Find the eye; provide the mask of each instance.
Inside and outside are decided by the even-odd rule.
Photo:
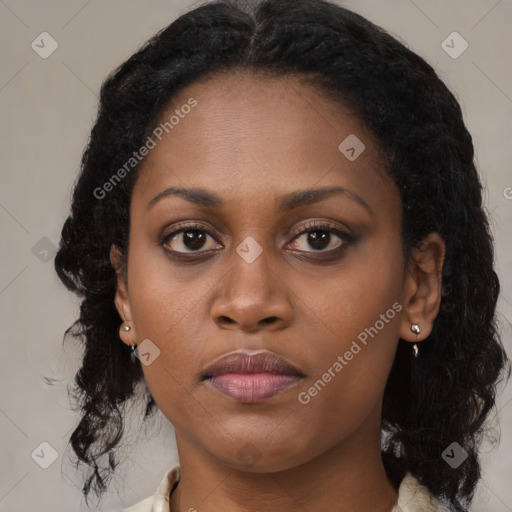
[[[298,252],[332,254],[336,254],[342,251],[346,245],[353,243],[353,237],[336,226],[320,221],[311,221],[304,226],[287,246],[293,250]],[[198,255],[209,253],[223,247],[217,242],[215,237],[203,225],[193,223],[179,226],[171,232],[163,235],[159,243],[169,253],[177,257],[181,255],[194,254]]]
[[[202,252],[218,249],[219,245],[218,243],[210,243],[210,247],[208,247],[208,238],[215,240],[212,234],[201,225],[197,224],[190,224],[179,228],[163,236],[160,243],[164,248],[170,252],[181,253],[181,254]]]
[[[353,242],[352,236],[344,232],[339,228],[333,225],[324,222],[312,221],[304,226],[306,229],[300,232],[289,245],[293,250],[304,252],[321,252],[325,253],[333,251]],[[314,250],[307,250],[311,248]]]

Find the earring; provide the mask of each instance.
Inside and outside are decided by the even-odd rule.
[[[420,328],[419,324],[411,324],[411,331],[416,334],[417,337],[420,332]],[[415,358],[417,358],[419,353],[419,350],[417,345],[416,342],[413,346],[413,354]]]
[[[127,324],[125,324],[119,329],[124,332],[128,332],[131,331],[131,327]],[[136,350],[137,346],[136,344],[132,345],[128,345],[128,347],[130,354],[134,352]]]
[[[394,454],[396,458],[400,458],[402,454],[402,444],[398,442],[394,442],[396,443],[393,443],[394,450]]]

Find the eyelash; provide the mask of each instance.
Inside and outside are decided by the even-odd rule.
[[[312,253],[330,255],[339,254],[345,249],[347,245],[352,245],[354,242],[354,237],[335,226],[324,221],[310,221],[301,227],[297,233],[293,234],[292,242],[302,235],[317,231],[324,231],[335,235],[342,240],[341,245],[333,249],[328,250],[310,251],[294,251],[301,253]],[[178,225],[178,228],[169,233],[163,235],[158,244],[163,247],[167,254],[174,258],[182,258],[188,260],[192,259],[198,255],[208,254],[218,249],[212,249],[204,251],[198,251],[185,253],[166,248],[165,245],[178,234],[189,231],[196,231],[206,233],[216,241],[215,235],[203,225],[194,223]]]

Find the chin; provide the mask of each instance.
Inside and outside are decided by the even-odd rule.
[[[224,455],[219,457],[226,465],[231,467],[236,470],[254,473],[273,473],[290,470],[306,462],[304,458],[305,453],[304,450],[299,450],[294,446],[284,449],[282,445],[272,450],[272,447],[266,446],[264,451],[259,449],[255,444],[248,442],[244,445],[228,458]]]

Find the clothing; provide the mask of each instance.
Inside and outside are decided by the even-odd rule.
[[[412,474],[407,473],[400,484],[398,492],[398,503],[391,512],[450,512],[450,509],[444,506],[422,486]],[[180,466],[178,465],[166,471],[154,495],[147,498],[128,508],[114,511],[115,512],[171,512],[169,504],[169,496],[178,484],[180,476]]]

